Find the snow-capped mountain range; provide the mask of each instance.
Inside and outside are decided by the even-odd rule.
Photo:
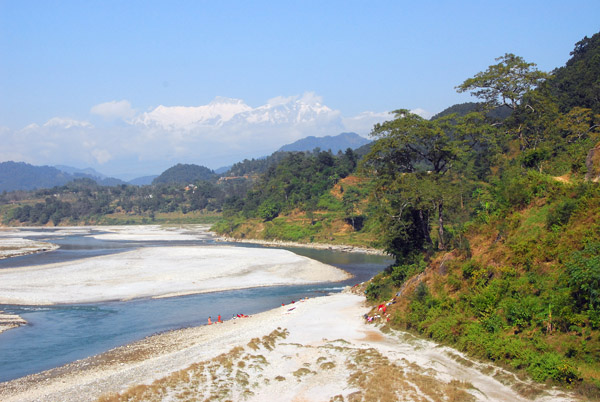
[[[254,108],[246,104],[243,100],[223,97],[217,97],[207,105],[197,106],[165,106],[161,105],[148,112],[143,113],[134,118],[132,122],[137,125],[162,128],[168,130],[190,130],[202,127],[221,127],[225,125],[280,125],[325,122],[331,122],[340,118],[340,113],[322,104],[320,98],[311,94],[305,94],[301,97],[280,97],[271,99],[264,105]]]

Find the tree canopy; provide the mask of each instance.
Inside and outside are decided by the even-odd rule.
[[[536,64],[527,62],[521,57],[507,52],[505,55],[496,59],[499,63],[489,66],[486,71],[477,73],[475,76],[464,81],[461,85],[457,86],[457,91],[462,92],[471,91],[471,94],[481,99],[488,105],[492,107],[506,106],[513,110],[520,106],[525,94],[535,88],[548,78],[547,74],[536,69]]]

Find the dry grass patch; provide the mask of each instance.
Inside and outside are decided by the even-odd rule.
[[[302,367],[292,373],[298,380],[299,382],[303,376],[312,375],[318,374],[317,373],[305,367]]]
[[[319,367],[324,370],[328,370],[332,369],[336,366],[335,363],[331,362],[325,362],[321,364],[320,363]]]
[[[98,400],[102,402],[121,402],[177,400],[187,401],[198,400],[224,401],[239,396],[248,397],[254,395],[250,388],[259,384],[250,384],[250,374],[242,369],[247,369],[253,371],[262,371],[264,366],[269,364],[263,355],[246,354],[244,347],[237,347],[226,353],[222,354],[209,361],[192,364],[187,368],[173,373],[156,381],[149,385],[136,385],[121,393],[117,393],[101,396]],[[249,348],[256,350],[263,347],[269,350],[273,349],[278,339],[287,337],[288,331],[280,328],[261,338],[255,338],[248,344]]]
[[[268,350],[273,350],[274,347],[278,339],[286,339],[290,332],[286,329],[282,329],[278,328],[270,333],[270,334],[262,337],[262,339],[256,338],[251,339],[247,346],[256,351],[256,350],[260,349],[261,346]]]
[[[374,349],[361,349],[352,352],[347,362],[347,367],[352,371],[349,380],[349,384],[360,389],[360,393],[352,394],[352,399],[347,400],[366,402],[374,401],[389,402],[408,399],[413,400],[461,401],[475,401],[475,397],[466,390],[472,388],[472,384],[456,381],[446,383],[435,377],[434,373],[429,373],[423,370],[417,364],[407,362],[407,367],[401,367],[393,363],[378,351]]]

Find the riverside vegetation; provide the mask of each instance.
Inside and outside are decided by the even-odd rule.
[[[1,196],[3,220],[6,224],[157,222],[216,219],[214,230],[230,237],[360,245],[382,248],[395,257],[395,263],[364,286],[368,300],[379,303],[395,297],[396,303],[389,307],[390,327],[407,329],[526,374],[540,382],[551,382],[573,388],[589,398],[600,398],[600,128],[600,33],[577,43],[566,65],[546,74],[534,65],[511,53],[500,57],[486,70],[464,81],[456,90],[471,93],[482,102],[457,105],[428,121],[403,109],[397,110],[390,121],[375,126],[371,134],[375,142],[365,147],[336,154],[318,149],[311,152],[279,152],[266,159],[239,162],[224,177],[194,182],[193,186],[171,183],[135,188],[128,186],[104,187],[81,181],[50,190],[5,193]]]
[[[495,64],[459,85],[456,90],[470,92],[483,101],[477,104],[464,104],[427,121],[405,110],[396,111],[393,120],[375,126],[371,136],[376,140],[349,176],[335,170],[346,163],[354,165],[351,155],[329,160],[323,156],[292,155],[266,173],[248,195],[223,208],[224,220],[216,225],[217,231],[234,236],[307,242],[314,241],[360,243],[385,249],[397,261],[365,285],[368,299],[378,304],[396,297],[396,303],[389,307],[391,327],[411,330],[474,355],[527,374],[537,381],[559,383],[592,398],[600,398],[600,189],[598,182],[600,169],[600,33],[577,43],[566,65],[547,74],[536,69],[536,65],[510,53],[498,58]]]

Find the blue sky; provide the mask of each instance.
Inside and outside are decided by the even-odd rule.
[[[0,0],[0,139],[5,144],[0,151],[0,160],[22,160],[35,164],[69,164],[79,167],[89,166],[120,176],[157,173],[177,162],[205,164],[211,168],[270,153],[282,145],[306,135],[334,135],[350,129],[367,136],[369,127],[389,111],[404,107],[430,116],[453,104],[473,100],[466,94],[456,94],[454,87],[494,62],[494,58],[510,51],[548,71],[565,64],[576,42],[599,31],[600,1],[424,1],[420,2],[310,1],[14,1]],[[211,109],[192,109],[210,104],[217,96],[242,100],[246,124],[240,116],[223,124],[220,102]],[[249,124],[249,115],[285,112],[297,117],[275,123]],[[311,108],[310,124],[295,125],[299,111]],[[183,112],[188,123],[176,122]],[[26,148],[34,141],[40,142],[31,151]],[[124,138],[138,147],[124,146]]]

